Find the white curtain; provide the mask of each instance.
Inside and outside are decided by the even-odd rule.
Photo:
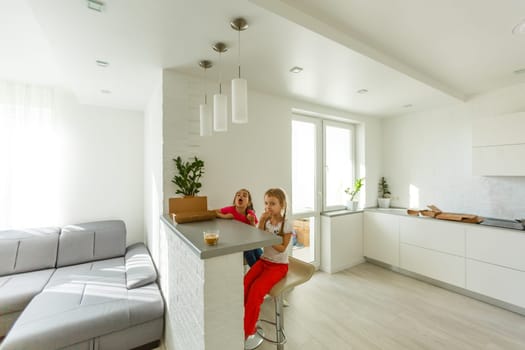
[[[28,227],[49,225],[59,221],[58,204],[60,175],[59,150],[59,142],[55,123],[54,102],[54,89],[0,81],[0,229],[19,227]]]

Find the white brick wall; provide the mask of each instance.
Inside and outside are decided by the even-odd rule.
[[[169,349],[182,350],[243,349],[243,265],[241,252],[224,256],[202,260],[162,222],[160,239],[161,253],[161,265],[159,269],[161,289],[165,299],[166,305],[165,347]]]

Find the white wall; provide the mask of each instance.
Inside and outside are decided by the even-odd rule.
[[[163,188],[162,165],[162,79],[160,76],[159,81],[146,107],[144,117],[144,214],[146,238],[146,243],[157,266],[159,266],[160,261],[159,232],[159,218],[162,214],[163,208]]]
[[[511,218],[525,217],[525,177],[486,177],[472,176],[471,167],[471,125],[478,118],[521,111],[525,111],[525,83],[505,88],[472,98],[469,102],[442,109],[412,114],[396,118],[383,120],[383,162],[384,174],[389,182],[394,199],[391,204],[405,207],[412,206],[422,208],[429,204],[434,204],[444,211],[473,213],[489,217]],[[409,186],[414,185],[419,191],[419,201],[410,203]]]
[[[127,239],[128,243],[144,241],[143,186],[143,117],[142,113],[78,104],[73,96],[63,91],[59,91],[56,96],[58,131],[62,153],[60,169],[48,169],[44,171],[55,171],[61,179],[58,196],[59,209],[60,216],[54,224],[60,225],[107,219],[124,219],[128,232]]]
[[[365,157],[366,176],[375,180],[379,175],[381,145],[379,120],[360,116],[299,101],[249,90],[249,124],[234,125],[229,122],[228,131],[224,133],[215,133],[210,137],[200,137],[198,107],[203,102],[204,90],[208,90],[208,100],[217,89],[216,83],[207,82],[172,71],[164,71],[164,178],[165,200],[175,195],[175,188],[171,180],[175,173],[175,167],[172,159],[179,155],[183,157],[196,155],[205,162],[205,172],[201,194],[208,196],[208,208],[218,208],[232,203],[234,194],[239,188],[246,187],[253,193],[256,212],[261,212],[263,207],[263,194],[269,187],[283,187],[291,194],[291,120],[293,108],[333,116],[343,117],[362,123],[363,134],[361,139],[367,146]],[[367,194],[367,202],[375,204],[376,192],[375,185]],[[223,87],[224,93],[229,96],[229,89]]]

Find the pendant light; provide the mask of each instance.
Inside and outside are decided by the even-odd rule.
[[[248,122],[247,93],[247,81],[241,78],[241,68],[240,51],[241,47],[240,38],[240,32],[246,30],[248,27],[247,21],[243,18],[235,18],[230,24],[231,27],[238,32],[238,78],[234,78],[231,85],[232,101],[232,122],[238,124],[243,124]]]
[[[204,104],[200,104],[199,108],[200,112],[200,136],[212,136],[212,119],[210,107],[207,103],[207,92],[205,92],[204,99]],[[212,67],[212,62],[207,60],[203,60],[199,62],[199,66],[205,70]]]
[[[213,123],[214,131],[219,132],[223,132],[227,131],[227,126],[228,122],[227,117],[227,97],[222,94],[221,69],[221,67],[219,67],[219,93],[214,95],[213,118]],[[220,62],[221,54],[227,51],[227,46],[221,42],[217,42],[213,47],[214,50],[219,53],[219,64],[220,66]]]

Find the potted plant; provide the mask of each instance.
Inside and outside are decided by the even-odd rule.
[[[347,209],[355,211],[358,207],[358,201],[356,197],[362,188],[365,177],[361,178],[357,178],[354,182],[353,188],[349,187],[345,189],[345,193],[350,196],[346,206],[348,208]]]
[[[176,194],[181,194],[185,196],[194,196],[199,193],[202,186],[200,179],[204,173],[204,162],[195,156],[192,162],[187,161],[187,162],[182,161],[181,157],[179,156],[174,159],[178,175],[177,174],[173,177],[172,181],[177,187]]]
[[[194,212],[207,211],[207,197],[203,196],[195,196],[199,193],[202,186],[200,180],[204,172],[204,162],[195,156],[189,161],[183,161],[179,155],[177,158],[173,159],[175,163],[177,172],[171,181],[177,186],[176,193],[185,196],[183,197],[169,198],[169,213]]]
[[[389,190],[389,186],[385,178],[386,177],[381,177],[381,178],[379,182],[378,195],[379,196],[378,201],[378,207],[381,208],[389,208],[390,206],[391,194]]]

